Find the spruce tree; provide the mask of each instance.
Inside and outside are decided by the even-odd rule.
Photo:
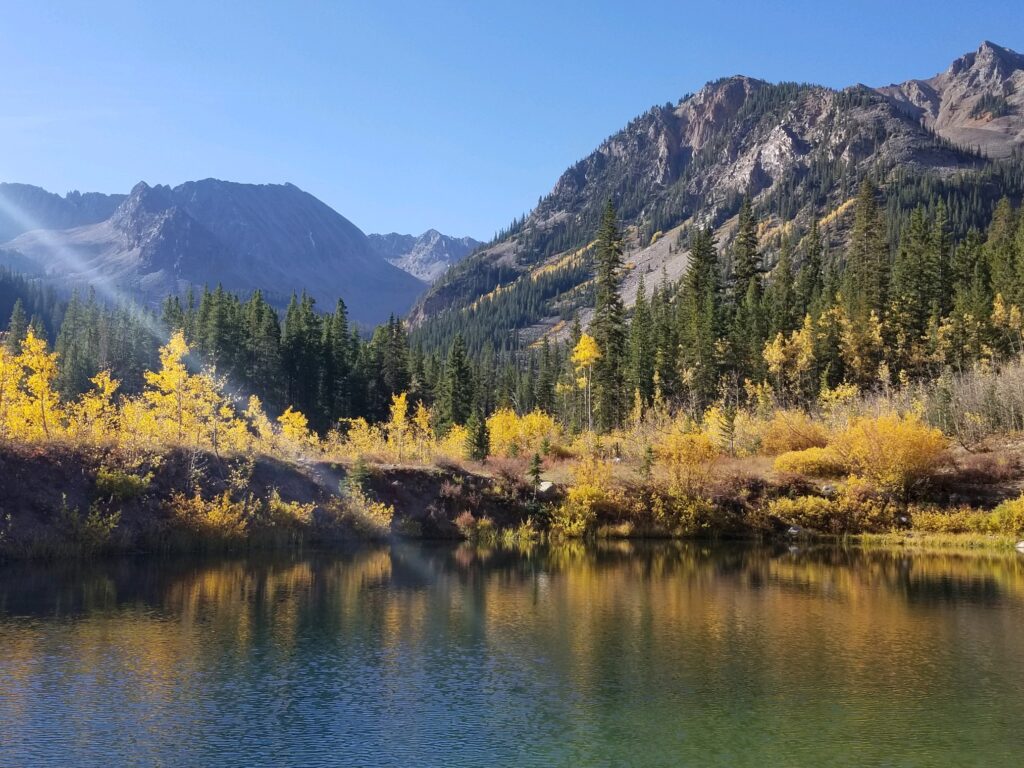
[[[862,322],[873,311],[879,319],[884,316],[889,267],[889,250],[883,214],[878,204],[876,188],[870,179],[865,179],[861,184],[856,206],[854,223],[846,253],[846,268],[842,287],[847,315],[856,322]]]
[[[474,391],[472,372],[467,355],[465,343],[461,334],[456,334],[445,363],[444,378],[441,401],[439,407],[441,424],[446,428],[455,425],[465,425],[473,409]]]
[[[26,314],[22,300],[18,298],[15,303],[13,309],[9,322],[5,343],[9,352],[16,354],[20,353],[21,345],[27,335],[28,325],[28,318]]]
[[[645,280],[641,274],[629,336],[629,370],[628,383],[630,392],[638,392],[643,404],[648,405],[652,402],[654,394],[655,354],[654,324],[650,306],[646,294]]]
[[[718,344],[722,329],[722,312],[720,292],[720,281],[715,236],[710,228],[694,230],[690,242],[690,257],[678,304],[677,333],[679,341],[679,361],[682,383],[699,402],[710,401],[716,393],[721,362],[718,353]]]
[[[594,367],[594,400],[599,429],[606,431],[618,426],[622,422],[627,406],[625,387],[626,345],[625,310],[621,295],[621,285],[623,265],[623,245],[614,206],[610,200],[606,204],[597,236],[596,253],[596,299],[591,332],[603,354]]]

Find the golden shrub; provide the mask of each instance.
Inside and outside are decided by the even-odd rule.
[[[893,413],[871,418],[857,418],[847,428],[834,437],[829,446],[849,470],[867,480],[874,488],[883,493],[903,496],[933,476],[945,458],[948,442],[939,430],[928,426],[915,414],[898,415]]]
[[[243,536],[246,531],[250,510],[246,501],[232,501],[227,492],[206,501],[198,492],[190,497],[176,492],[168,503],[168,510],[175,521],[194,532],[226,538],[235,538]]]
[[[778,456],[774,462],[774,468],[776,472],[791,474],[798,474],[817,477],[832,477],[844,474],[846,470],[846,466],[840,457],[830,448],[812,447],[807,449],[786,452]]]
[[[834,526],[834,520],[836,516],[836,505],[828,499],[817,496],[800,496],[793,498],[780,498],[770,501],[767,506],[768,514],[787,524],[796,525],[814,530],[831,530]]]
[[[666,471],[672,488],[679,492],[694,496],[700,495],[705,488],[710,475],[713,462],[719,457],[719,450],[706,433],[688,431],[685,424],[676,421],[670,428],[667,433],[655,447],[658,465]]]
[[[801,451],[811,448],[824,448],[827,443],[827,434],[822,424],[813,420],[805,412],[797,410],[778,410],[764,426],[761,441],[761,452],[767,455],[776,455],[793,451]]]

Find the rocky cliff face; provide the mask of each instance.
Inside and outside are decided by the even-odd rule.
[[[444,274],[450,266],[460,261],[483,244],[470,237],[455,238],[431,229],[419,236],[397,234],[372,234],[368,236],[373,247],[389,262],[427,283],[432,283]]]
[[[260,289],[278,303],[285,303],[292,292],[309,291],[326,310],[339,298],[344,299],[354,320],[365,323],[378,323],[393,313],[404,315],[425,284],[385,261],[356,226],[308,193],[290,185],[246,185],[210,179],[171,187],[140,183],[101,220],[67,228],[26,231],[1,246],[20,269],[27,263],[48,276],[70,282],[99,283],[151,304],[191,286],[222,284],[228,289],[242,292]]]
[[[878,89],[911,115],[943,137],[957,144],[978,148],[991,157],[1005,157],[1024,144],[1024,56],[985,40],[978,49],[955,60],[946,71],[926,80],[916,79]]]

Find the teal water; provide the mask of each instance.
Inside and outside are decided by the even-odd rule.
[[[1024,764],[1024,556],[919,555],[823,548],[800,551],[730,546],[658,545],[569,546],[522,553],[435,545],[399,544],[332,555],[205,561],[116,561],[82,565],[9,565],[0,569],[0,766],[92,765],[622,766],[1019,766]]]

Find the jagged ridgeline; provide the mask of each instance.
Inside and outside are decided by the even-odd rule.
[[[1018,200],[1024,187],[1024,164],[1020,152],[1022,114],[1019,91],[1024,88],[1024,57],[987,42],[933,79],[874,89],[862,85],[839,91],[810,84],[775,84],[740,76],[719,80],[677,102],[650,109],[566,171],[530,214],[516,221],[485,248],[458,265],[428,291],[412,311],[415,338],[430,348],[444,348],[461,331],[473,351],[491,345],[511,349],[532,344],[546,334],[562,334],[569,318],[592,307],[593,241],[605,201],[613,200],[623,226],[627,253],[625,295],[631,305],[638,275],[654,273],[648,288],[664,269],[672,280],[682,276],[688,255],[686,228],[710,226],[716,230],[727,270],[730,243],[743,196],[751,195],[765,271],[773,268],[785,237],[796,247],[816,221],[831,255],[840,253],[850,229],[854,198],[863,178],[874,180],[886,209],[889,241],[893,248],[917,205],[932,213],[942,202],[952,238],[964,237],[971,228],[985,229],[1001,196]],[[793,249],[798,267],[803,252]]]

